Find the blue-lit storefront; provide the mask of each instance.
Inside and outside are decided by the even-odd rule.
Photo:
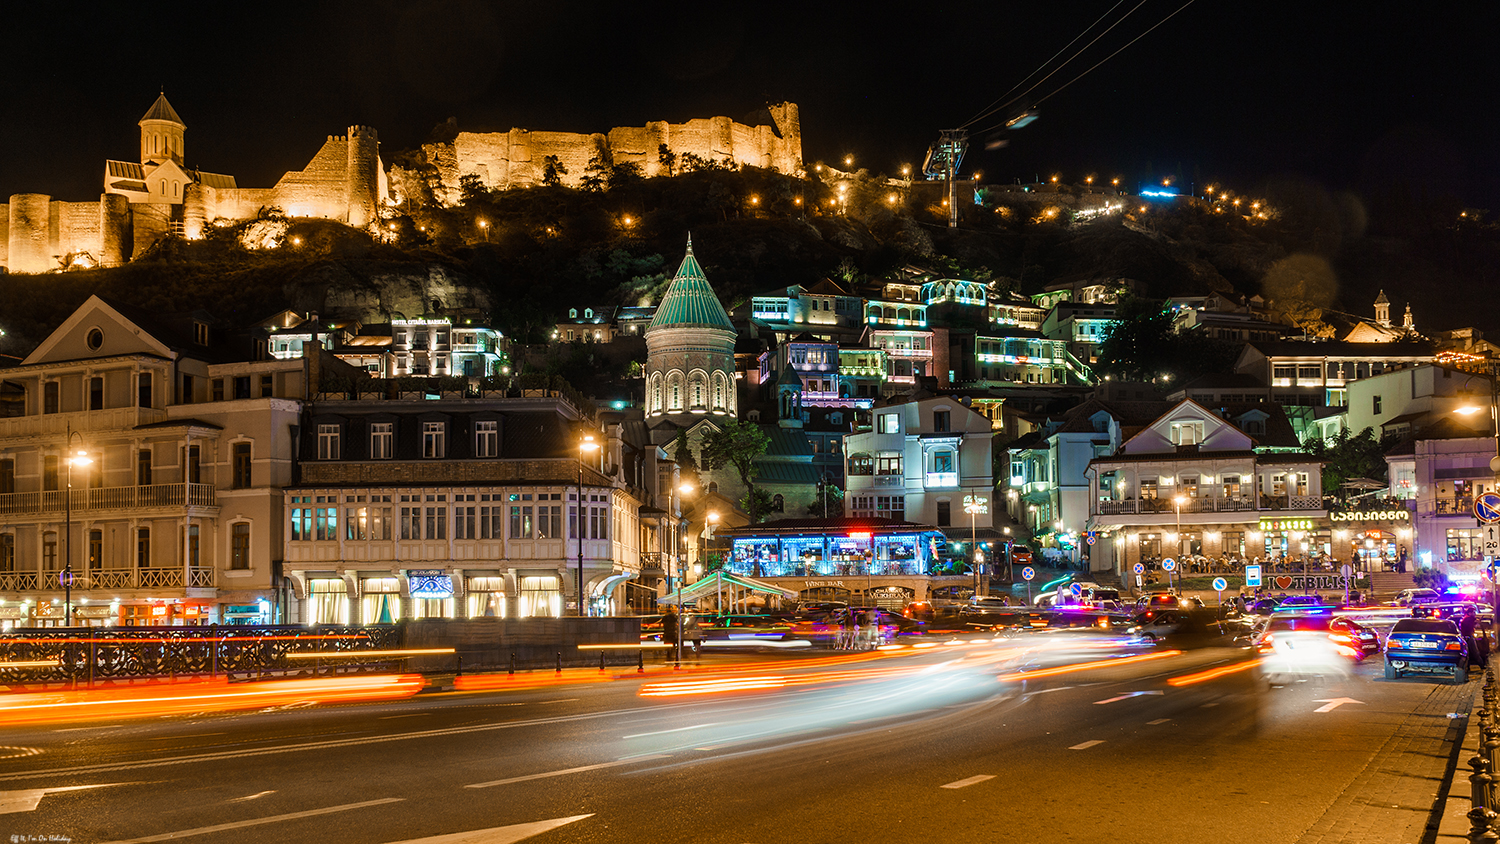
[[[758,578],[765,577],[924,576],[928,574],[941,540],[940,531],[924,525],[884,520],[833,519],[829,520],[790,520],[737,529],[720,534],[730,539],[728,569],[734,573]]]

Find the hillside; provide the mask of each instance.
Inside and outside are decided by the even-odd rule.
[[[822,278],[879,278],[907,264],[988,280],[1026,294],[1053,281],[1082,277],[1132,278],[1154,297],[1221,291],[1308,302],[1337,325],[1340,311],[1364,316],[1382,287],[1399,311],[1410,300],[1423,331],[1471,325],[1493,329],[1493,318],[1467,305],[1485,299],[1500,250],[1500,228],[1447,207],[1399,206],[1403,213],[1374,218],[1352,199],[1336,203],[1307,190],[1267,189],[1263,217],[1214,211],[1197,200],[1139,206],[1085,220],[1075,210],[1084,191],[984,192],[984,205],[965,206],[961,228],[946,227],[938,185],[918,183],[909,189],[863,172],[831,184],[751,168],[735,172],[710,168],[647,181],[625,173],[606,173],[597,191],[541,187],[493,193],[469,186],[462,204],[448,209],[421,202],[419,190],[376,236],[327,221],[270,218],[214,232],[202,242],[167,241],[125,267],[31,276],[0,276],[0,351],[18,355],[31,348],[92,292],[166,312],[203,308],[228,325],[258,320],[282,307],[380,323],[394,314],[414,317],[438,308],[489,317],[514,339],[540,341],[555,317],[570,306],[651,301],[677,266],[688,231],[714,287],[730,308],[757,292]]]

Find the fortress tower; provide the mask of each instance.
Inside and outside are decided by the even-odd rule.
[[[734,347],[738,334],[695,258],[689,236],[685,257],[645,334],[648,353],[646,368],[646,418],[648,422],[663,419],[691,425],[692,419],[712,415],[734,419],[737,415],[737,399],[734,378]]]
[[[139,123],[141,130],[141,164],[149,166],[162,164],[170,160],[180,166],[183,162],[185,125],[165,97],[163,91]]]
[[[347,224],[359,228],[367,227],[378,217],[378,190],[380,173],[378,136],[376,130],[367,126],[350,126],[348,130],[347,153]]]

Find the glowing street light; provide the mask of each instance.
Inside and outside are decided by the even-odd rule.
[[[574,519],[578,545],[578,564],[576,576],[577,596],[577,615],[582,616],[586,615],[584,588],[584,570],[583,541],[586,518],[585,501],[583,491],[583,475],[585,459],[600,447],[592,435],[585,435],[579,445],[578,492]]]
[[[844,161],[846,167],[852,166],[854,162],[854,157],[851,155],[846,155]]]
[[[86,450],[79,448],[64,459],[67,466],[65,493],[65,559],[64,566],[59,578],[65,592],[65,627],[71,627],[72,615],[71,587],[73,580],[73,573],[71,567],[71,504],[72,494],[71,473],[74,465],[87,466],[93,462]],[[82,433],[73,431],[68,425],[65,449],[71,449],[75,435],[82,443]]]
[[[484,233],[485,239],[488,243],[488,229],[489,225],[486,220],[479,220],[478,223],[479,226]]]

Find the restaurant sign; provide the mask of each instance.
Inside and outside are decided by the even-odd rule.
[[[1329,514],[1330,520],[1335,522],[1364,521],[1410,521],[1410,512],[1405,509],[1363,509],[1338,512],[1333,510]]]

